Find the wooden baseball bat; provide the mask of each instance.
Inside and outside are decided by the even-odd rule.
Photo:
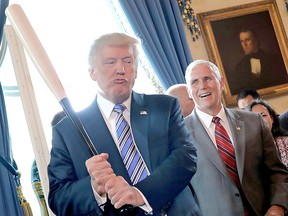
[[[27,17],[19,4],[12,4],[6,8],[5,12],[13,28],[16,33],[41,76],[44,80],[47,85],[54,95],[58,100],[67,116],[69,117],[74,125],[83,137],[85,141],[93,155],[98,154],[93,144],[86,131],[72,107],[68,98],[67,98],[65,90],[50,60],[47,54],[35,32]]]

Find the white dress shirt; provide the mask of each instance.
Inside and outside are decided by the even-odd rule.
[[[218,148],[216,143],[215,134],[215,125],[212,121],[212,120],[214,116],[212,116],[208,114],[203,112],[196,107],[195,106],[195,110],[202,124],[206,130],[208,134],[213,142],[216,148]],[[231,134],[231,132],[227,117],[224,110],[223,105],[221,109],[219,112],[216,116],[220,118],[221,125],[223,125],[229,136],[233,146],[234,146],[233,140]]]
[[[260,76],[261,70],[261,63],[260,59],[252,58],[250,60],[251,67],[251,71],[254,75],[259,76]]]

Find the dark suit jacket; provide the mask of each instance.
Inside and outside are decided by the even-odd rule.
[[[264,215],[271,204],[278,204],[288,208],[288,175],[287,170],[280,161],[277,152],[271,133],[264,123],[262,117],[258,114],[251,112],[229,109],[225,109],[226,114],[228,119],[235,148],[235,152],[238,171],[242,189],[246,197],[254,212],[249,215]],[[219,215],[226,215],[230,216],[239,215],[244,215],[242,202],[239,195],[240,193],[238,189],[232,181],[220,156],[213,143],[194,110],[185,120],[187,126],[191,133],[196,145],[198,158],[197,167],[197,171],[192,180],[192,184],[202,212],[204,216]]]
[[[283,129],[287,131],[288,131],[288,110],[284,112],[279,116],[279,118],[280,124]]]
[[[246,88],[252,88],[256,90],[282,84],[286,84],[288,80],[288,77],[284,62],[280,59],[261,50],[258,51],[258,52],[246,55],[237,65],[234,73],[228,79],[230,84],[230,88],[232,95],[238,94],[242,90]],[[250,59],[252,58],[259,59],[261,64],[261,71],[260,76],[255,76],[251,71],[251,66]]]
[[[196,150],[182,117],[178,101],[174,98],[163,95],[150,95],[138,94],[133,92],[131,103],[131,125],[135,141],[151,173],[151,175],[135,185],[144,195],[152,207],[154,215],[160,215],[161,212],[166,212],[170,215],[199,215],[199,209],[188,186],[189,182],[196,171]],[[89,176],[85,166],[85,162],[91,155],[85,143],[67,117],[66,117],[53,127],[53,132],[51,156],[51,160],[48,167],[48,173],[50,186],[49,197],[49,204],[52,210],[58,215],[86,215],[90,214],[103,215],[94,197]],[[131,183],[117,148],[100,112],[96,99],[88,108],[78,113],[80,119],[99,153],[105,152],[110,155],[109,160],[115,173],[124,177],[126,181]]]

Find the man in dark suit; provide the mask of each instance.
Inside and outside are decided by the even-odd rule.
[[[203,60],[198,60],[193,62],[187,67],[186,74],[186,79],[190,95],[196,104],[192,114],[185,118],[185,122],[191,133],[197,148],[197,170],[191,182],[201,210],[204,216],[219,215],[263,215],[267,216],[278,215],[283,216],[288,207],[288,172],[284,165],[280,162],[272,135],[259,114],[232,109],[225,108],[221,102],[221,95],[224,88],[224,79],[222,78],[218,68],[211,62]],[[228,156],[222,158],[224,152]],[[214,123],[216,118],[221,121]],[[225,149],[221,144],[226,143]],[[230,174],[233,169],[233,176]]]
[[[131,205],[144,214],[157,215],[200,215],[199,209],[194,199],[189,183],[196,170],[196,150],[183,119],[178,101],[174,98],[166,95],[152,95],[138,94],[132,90],[137,74],[138,51],[137,46],[138,40],[125,34],[119,33],[111,33],[98,38],[92,46],[89,54],[90,76],[98,85],[98,93],[95,99],[89,107],[78,113],[79,117],[97,150],[100,155],[92,156],[81,136],[77,132],[69,119],[65,117],[53,127],[51,158],[48,168],[48,173],[50,186],[49,197],[49,206],[56,215],[102,215],[110,200],[112,208],[119,209],[126,205]],[[124,165],[122,158],[122,142],[118,141],[118,130],[124,122],[123,118],[130,124],[132,131],[132,137],[129,128],[125,136],[133,145],[133,153],[139,157],[137,162],[141,161],[138,172],[141,180],[135,183],[126,169],[131,168],[130,164]],[[122,119],[120,120],[119,107],[124,109]],[[115,120],[122,123],[115,126]]]
[[[245,55],[241,61],[237,65],[234,73],[231,79],[232,79],[230,86],[233,95],[238,93],[240,90],[248,87],[256,90],[282,84],[286,84],[288,80],[288,77],[284,62],[280,57],[270,54],[266,52],[260,48],[260,43],[259,39],[257,35],[253,30],[249,29],[244,29],[240,31],[239,36],[240,42]]]
[[[288,131],[288,110],[280,114],[279,119],[281,127],[287,131]]]

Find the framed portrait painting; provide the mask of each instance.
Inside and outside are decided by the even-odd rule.
[[[236,105],[236,95],[243,89],[249,88],[257,90],[261,97],[277,96],[288,92],[288,47],[287,38],[275,0],[267,0],[258,2],[211,11],[197,14],[206,48],[207,48],[209,59],[219,67],[220,71],[226,82],[223,97],[224,102],[226,106],[232,106]]]

